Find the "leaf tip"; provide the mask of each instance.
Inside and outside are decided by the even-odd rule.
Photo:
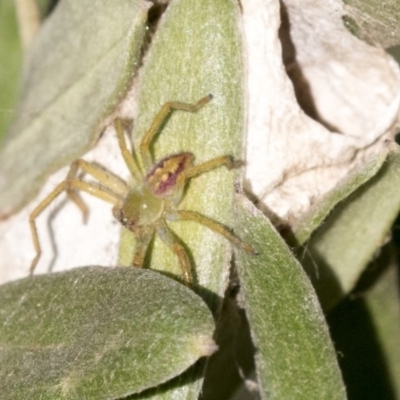
[[[200,358],[201,357],[206,356],[206,357],[210,356],[218,350],[218,346],[215,342],[210,336],[206,335],[199,335],[194,338],[193,343],[193,348],[194,352],[198,354]]]

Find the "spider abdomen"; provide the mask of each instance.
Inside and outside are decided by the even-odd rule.
[[[192,153],[186,152],[175,154],[166,157],[157,162],[150,170],[147,174],[145,178],[146,183],[149,189],[153,192],[154,196],[163,197],[169,197],[174,193],[178,177],[193,164],[194,157]]]

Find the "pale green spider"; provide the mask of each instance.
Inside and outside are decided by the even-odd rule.
[[[30,225],[34,246],[37,254],[31,262],[30,272],[33,273],[41,254],[41,250],[35,221],[39,214],[64,190],[70,199],[82,210],[85,218],[88,214],[88,210],[76,191],[84,191],[113,205],[113,214],[124,226],[135,234],[136,242],[132,265],[139,267],[143,266],[146,250],[156,232],[177,256],[182,270],[185,283],[189,285],[193,281],[189,259],[184,247],[177,241],[167,224],[167,220],[188,220],[195,221],[224,236],[236,246],[250,253],[255,253],[253,248],[240,240],[225,226],[199,213],[188,210],[180,210],[178,206],[183,196],[184,189],[188,180],[210,170],[223,166],[230,169],[241,165],[226,154],[198,165],[193,165],[194,155],[188,152],[183,152],[167,156],[154,164],[149,148],[150,144],[170,113],[174,110],[196,112],[212,99],[212,95],[208,95],[194,104],[179,102],[166,102],[158,113],[140,143],[139,154],[146,173],[139,168],[126,144],[121,120],[115,120],[115,127],[122,156],[134,180],[134,185],[130,186],[122,180],[96,165],[80,159],[73,162],[66,179],[59,184],[33,211],[30,216]],[[100,183],[86,182],[76,177],[80,170],[96,179]]]

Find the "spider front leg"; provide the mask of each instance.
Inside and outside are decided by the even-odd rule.
[[[127,191],[127,186],[124,181],[105,170],[97,166],[82,159],[78,159],[72,163],[69,171],[66,180],[74,180],[80,170],[96,179],[108,190],[118,195],[123,196]],[[68,196],[78,207],[82,211],[84,222],[87,221],[89,211],[87,207],[80,197],[73,188],[67,186],[66,191]]]
[[[114,127],[116,131],[119,146],[121,153],[126,165],[132,176],[136,181],[140,181],[142,179],[142,175],[133,156],[131,151],[128,149],[124,135],[124,130],[122,121],[119,119],[114,120]]]
[[[149,147],[155,136],[158,132],[172,111],[178,110],[192,113],[196,112],[209,102],[213,97],[210,93],[209,95],[201,99],[196,103],[192,104],[181,102],[168,102],[164,104],[154,119],[149,129],[145,134],[140,144],[140,153],[144,167],[147,170],[151,168],[152,164],[152,159]]]
[[[83,212],[87,212],[87,208],[80,198],[76,195],[75,191],[84,191],[102,200],[115,205],[121,198],[120,193],[115,193],[110,190],[105,190],[99,185],[82,181],[78,179],[69,177],[76,174],[78,164],[74,163],[66,179],[56,186],[56,188],[43,200],[37,206],[30,215],[29,221],[32,238],[36,254],[31,263],[30,270],[30,274],[32,274],[39,260],[41,253],[41,248],[36,225],[36,219],[49,205],[53,201],[65,190],[68,194]],[[89,164],[93,169],[90,174],[98,178],[104,173],[108,176],[106,172],[95,166]],[[115,177],[105,179],[104,183],[106,187],[111,182],[116,183]],[[88,163],[84,162],[85,166],[83,169],[84,170]],[[87,173],[91,168],[86,168]],[[76,199],[79,199],[77,203]]]
[[[173,202],[178,205],[182,198],[184,189],[187,181],[192,178],[214,169],[224,166],[228,169],[236,168],[242,165],[242,161],[236,161],[230,156],[221,156],[210,160],[196,166],[192,166],[181,172],[177,180],[175,190],[174,188]]]

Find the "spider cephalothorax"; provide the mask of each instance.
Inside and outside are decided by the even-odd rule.
[[[221,156],[194,166],[194,154],[187,152],[183,152],[165,157],[153,165],[149,147],[152,141],[169,114],[174,110],[196,112],[213,98],[210,94],[193,104],[178,102],[168,102],[161,109],[141,141],[138,155],[146,172],[139,167],[127,147],[121,121],[116,120],[115,124],[120,150],[126,164],[133,178],[133,184],[129,185],[124,181],[96,165],[80,159],[72,164],[66,179],[57,186],[33,211],[30,216],[30,224],[34,245],[37,253],[31,264],[31,273],[33,272],[41,254],[35,221],[38,216],[62,191],[66,191],[70,199],[75,202],[86,216],[89,211],[76,191],[84,191],[103,200],[113,204],[113,216],[136,235],[136,244],[132,265],[139,267],[143,265],[146,251],[155,233],[168,245],[177,256],[183,272],[184,279],[187,284],[193,283],[190,262],[184,247],[177,240],[167,224],[168,220],[188,220],[195,221],[224,236],[235,245],[249,252],[254,252],[253,248],[234,236],[229,229],[217,222],[197,212],[179,209],[185,186],[189,179],[208,171],[223,166],[230,169],[240,165],[229,156]],[[99,182],[86,182],[76,177],[79,169]]]

